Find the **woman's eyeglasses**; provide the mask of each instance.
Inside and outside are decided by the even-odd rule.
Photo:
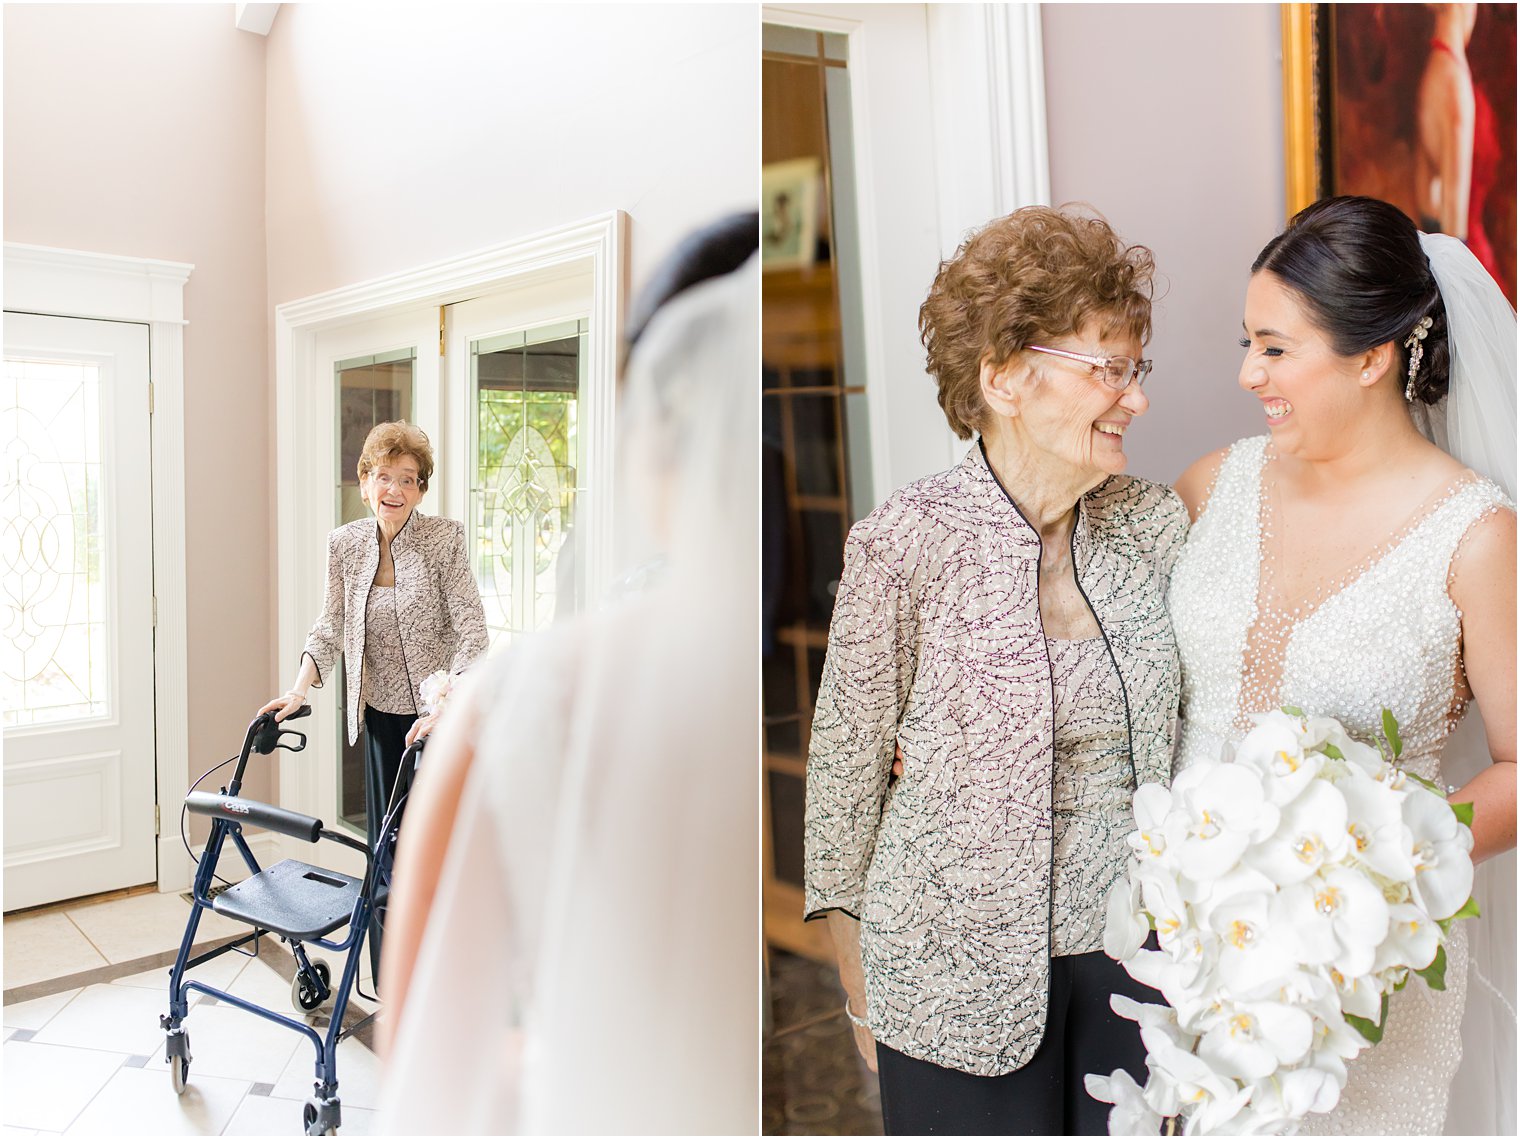
[[[1153,368],[1153,361],[1146,359],[1138,360],[1125,356],[1095,356],[1071,351],[1031,345],[1025,345],[1025,350],[1052,355],[1089,364],[1108,387],[1121,392],[1127,389],[1132,381],[1142,386]]]

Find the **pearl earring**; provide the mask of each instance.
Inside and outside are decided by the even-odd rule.
[[[1361,375],[1364,380],[1370,378],[1370,371],[1364,370]]]

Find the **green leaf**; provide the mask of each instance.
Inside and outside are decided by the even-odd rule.
[[[1478,904],[1474,897],[1470,897],[1461,908],[1447,920],[1451,922],[1458,920],[1481,917]]]
[[[1387,1016],[1389,997],[1386,993],[1382,999],[1382,1003],[1378,1022],[1350,1014],[1344,1014],[1344,1019],[1366,1039],[1373,1044],[1379,1043],[1382,1039]]]
[[[1407,985],[1410,975],[1407,969],[1401,978],[1394,987],[1395,992],[1400,991]]]
[[[1294,716],[1302,718],[1305,714],[1301,708],[1295,706],[1285,705],[1280,708],[1285,713]]]
[[[1340,760],[1344,758],[1343,753],[1333,744],[1327,742],[1321,745],[1321,749],[1328,758]]]
[[[1401,754],[1403,746],[1398,730],[1398,723],[1391,710],[1384,708],[1382,715],[1383,733],[1391,748],[1395,759]]]
[[[1452,809],[1458,820],[1471,830],[1474,814],[1474,806],[1472,802],[1451,803]]]
[[[1446,989],[1445,978],[1447,960],[1444,946],[1439,946],[1434,959],[1430,965],[1424,969],[1416,971],[1426,982],[1429,987],[1434,990],[1442,990]]]
[[[1455,916],[1443,919],[1438,919],[1437,923],[1442,931],[1443,935],[1449,934],[1451,926],[1454,922]]]

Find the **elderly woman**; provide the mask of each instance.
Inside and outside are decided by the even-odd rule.
[[[366,816],[369,841],[373,845],[406,745],[430,732],[434,716],[419,717],[421,683],[436,671],[460,672],[484,653],[487,643],[483,606],[467,555],[464,527],[455,520],[424,515],[416,509],[427,489],[435,466],[429,439],[421,429],[403,421],[378,424],[368,435],[357,466],[362,496],[375,516],[343,525],[329,534],[325,605],[306,640],[295,685],[260,710],[282,719],[305,703],[311,687],[322,687],[341,650],[347,677],[346,710],[349,743],[357,741],[362,707],[366,758]],[[378,980],[382,922],[374,923],[370,937],[371,965]]]
[[[1180,668],[1163,593],[1187,529],[1186,509],[1170,489],[1125,476],[1124,432],[1149,406],[1141,386],[1152,365],[1139,357],[1150,330],[1150,252],[1123,245],[1103,219],[1035,206],[987,224],[942,265],[919,317],[930,370],[952,430],[977,442],[958,466],[899,489],[849,533],[811,738],[806,807],[806,915],[828,915],[858,1045],[879,1073],[887,1133],[1105,1134],[1107,1107],[1085,1095],[1083,1075],[1123,1067],[1142,1080],[1144,1051],[1135,1026],[1110,1012],[1110,995],[1146,993],[1101,952],[1106,893],[1124,866],[1133,788],[1169,777]],[[891,779],[895,741],[904,755],[900,778]]]

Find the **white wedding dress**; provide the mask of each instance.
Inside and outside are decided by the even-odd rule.
[[[1245,439],[1230,448],[1173,575],[1170,602],[1183,668],[1183,722],[1176,769],[1219,756],[1222,745],[1243,735],[1251,713],[1287,705],[1338,718],[1354,736],[1371,743],[1380,736],[1382,708],[1394,711],[1404,743],[1402,765],[1442,785],[1460,781],[1443,768],[1443,747],[1467,708],[1459,692],[1461,616],[1448,595],[1448,583],[1465,535],[1489,513],[1511,506],[1500,487],[1469,471],[1417,511],[1413,519],[1358,566],[1292,609],[1277,601],[1271,495],[1261,492],[1273,451],[1266,436]],[[1383,1042],[1351,1061],[1344,1093],[1334,1112],[1305,1119],[1301,1134],[1440,1134],[1462,1052],[1462,1022],[1468,982],[1467,921],[1453,927],[1445,992],[1432,991],[1416,979],[1392,1000]],[[1513,993],[1514,955],[1509,956],[1508,992]]]

